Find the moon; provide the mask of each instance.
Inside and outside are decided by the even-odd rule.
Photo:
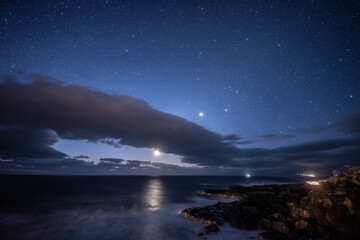
[[[204,113],[203,112],[199,112],[199,116],[202,117],[204,116]]]
[[[155,149],[153,152],[154,156],[158,157],[159,155],[160,157],[161,153],[159,150]]]

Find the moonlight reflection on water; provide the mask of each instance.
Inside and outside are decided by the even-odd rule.
[[[151,178],[148,183],[146,192],[145,196],[145,200],[149,210],[153,211],[158,210],[159,210],[161,202],[163,201],[163,186],[161,180],[158,178]]]

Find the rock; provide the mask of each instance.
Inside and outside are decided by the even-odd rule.
[[[286,234],[287,239],[297,239],[298,237],[298,235],[294,232],[290,232]]]
[[[278,194],[282,195],[286,195],[291,196],[291,195],[290,191],[286,190],[288,191],[283,191]]]
[[[267,231],[260,234],[259,239],[268,240],[279,239],[335,239],[359,239],[360,231],[360,167],[356,167],[348,170],[343,174],[325,181],[321,181],[319,185],[297,184],[253,186],[248,187],[238,186],[230,186],[225,190],[205,190],[203,194],[228,197],[241,196],[244,198],[240,201],[236,201],[216,204],[200,208],[192,208],[186,209],[181,212],[184,216],[201,221],[208,224],[215,224],[214,230],[210,230],[204,228],[204,232],[216,232],[217,225],[224,221],[228,222],[234,227],[247,230],[263,229]]]
[[[359,229],[360,221],[360,167],[354,167],[339,176],[330,178],[326,181],[320,183],[320,186],[314,186],[307,196],[301,202],[301,207],[309,211],[313,216],[318,224],[330,229],[332,229],[344,234],[353,234],[357,235],[360,234],[360,227]]]
[[[290,210],[290,215],[292,219],[297,220],[302,219],[307,220],[311,218],[309,211],[297,206],[295,203],[292,202],[287,204]]]
[[[279,213],[275,213],[273,214],[268,216],[268,219],[272,221],[279,221],[284,222],[285,220],[283,216],[281,216],[283,215]]]
[[[239,199],[238,200],[245,198],[244,197],[242,194],[228,190],[218,190],[207,189],[200,191],[200,194],[205,195],[220,197],[225,198]]]
[[[295,231],[296,228],[295,225],[294,221],[290,218],[287,218],[285,221],[285,223],[289,229],[291,231]]]
[[[184,217],[191,219],[200,221],[206,224],[221,224],[221,219],[219,219],[218,215],[214,214],[210,209],[210,207],[199,208],[197,207],[195,208],[191,208],[182,210],[181,213]]]
[[[311,225],[307,222],[303,220],[299,220],[295,222],[296,231],[297,230],[305,230],[310,231],[311,229]]]
[[[323,227],[319,226],[318,227],[317,225],[316,230],[321,233],[325,233],[326,231]]]
[[[216,232],[220,231],[220,230],[216,224],[212,224],[208,225],[203,228],[203,232],[205,233],[209,233]]]
[[[260,217],[256,208],[244,205],[242,202],[234,202],[231,204],[224,208],[224,220],[227,220],[231,225],[232,226],[237,228],[249,230],[256,229],[258,223],[260,219]]]
[[[259,234],[258,239],[259,240],[268,240],[269,239],[266,233],[264,232],[263,232]]]
[[[266,230],[271,229],[272,225],[272,223],[269,219],[263,218],[259,221],[258,225],[258,229],[262,229]]]
[[[283,233],[285,234],[289,232],[289,229],[284,222],[274,221],[272,223],[272,229],[277,232]]]

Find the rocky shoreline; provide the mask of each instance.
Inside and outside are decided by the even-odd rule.
[[[200,194],[222,197],[231,198],[235,201],[225,203],[219,202],[211,206],[189,208],[181,211],[182,216],[207,224],[199,234],[200,238],[206,238],[207,233],[220,231],[218,226],[225,222],[229,222],[232,227],[247,230],[261,230],[258,239],[264,240],[281,239],[310,239],[314,240],[333,239],[360,239],[360,167],[354,167],[339,176],[318,183],[320,185],[300,184],[270,185],[243,187],[239,186],[230,186],[226,189],[218,190],[205,189]]]

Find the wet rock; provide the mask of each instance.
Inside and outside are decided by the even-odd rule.
[[[224,209],[224,220],[226,219],[232,226],[237,228],[250,230],[252,229],[256,229],[257,225],[258,221],[259,223],[260,216],[257,211],[255,207],[250,207],[243,204],[239,202],[234,202],[234,203],[228,206]]]
[[[322,181],[319,186],[314,185],[302,184],[270,185],[244,187],[242,186],[230,186],[225,190],[207,190],[203,194],[213,195],[218,196],[222,194],[228,196],[242,196],[243,200],[224,203],[218,203],[211,206],[200,208],[192,208],[183,210],[182,214],[187,217],[201,221],[208,224],[219,224],[223,221],[229,222],[234,227],[242,229],[262,229],[267,231],[259,235],[259,239],[267,240],[278,239],[328,239],[359,239],[360,229],[360,188],[360,167],[351,169],[337,177],[334,177],[326,181]]]
[[[263,218],[259,221],[258,225],[258,229],[262,229],[266,230],[271,229],[272,225],[272,223],[269,219],[265,218]]]
[[[285,223],[289,229],[291,231],[295,231],[296,228],[295,225],[294,221],[290,218],[287,218],[285,221]]]
[[[185,209],[181,211],[181,214],[187,218],[200,221],[206,224],[220,224],[221,222],[222,221],[215,216],[210,210],[210,207],[207,207],[203,208],[193,208]]]
[[[259,234],[258,239],[259,240],[269,240],[268,235],[266,232],[263,232]]]
[[[270,215],[269,214],[268,219],[272,221],[277,221],[284,222],[285,220],[283,216],[281,216],[283,215],[279,213],[275,213]]]
[[[294,232],[290,232],[286,234],[287,239],[297,239],[298,237],[298,235]]]
[[[259,234],[258,239],[259,240],[269,240],[268,235],[266,232],[263,232]]]
[[[307,222],[303,220],[299,220],[295,222],[296,230],[305,230],[310,231],[311,229],[311,225]]]
[[[228,190],[218,190],[207,189],[200,191],[200,194],[205,195],[220,197],[224,198],[228,198],[237,199],[239,200],[244,198],[243,194],[235,192]]]
[[[209,225],[208,225],[203,228],[203,232],[206,233],[211,233],[220,231],[220,230],[216,224],[211,224]]]
[[[326,231],[323,227],[319,226],[318,227],[317,225],[316,230],[321,233],[325,233]]]
[[[272,229],[277,232],[283,233],[285,234],[289,232],[289,229],[284,222],[274,221],[272,223]]]

